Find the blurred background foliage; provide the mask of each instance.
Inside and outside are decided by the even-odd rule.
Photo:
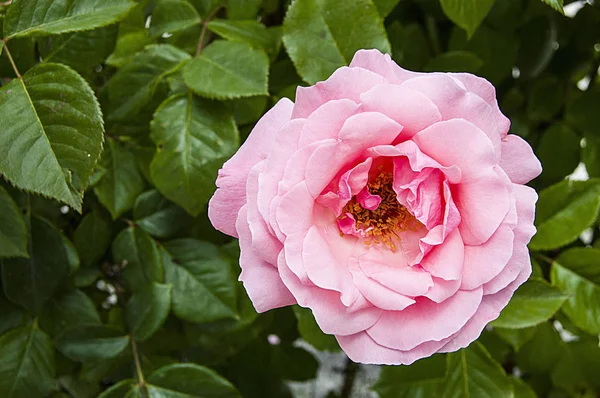
[[[118,0],[91,1],[13,0],[0,3],[0,20],[4,39],[0,44],[0,252],[2,292],[0,296],[0,396],[8,398],[227,397],[513,397],[592,398],[600,395],[600,242],[597,223],[600,204],[600,6],[590,1],[532,0]],[[296,306],[257,315],[238,280],[238,244],[213,230],[205,213],[219,167],[234,153],[261,115],[282,97],[294,98],[296,87],[325,79],[361,48],[376,48],[390,53],[399,66],[418,71],[462,71],[484,76],[496,86],[501,109],[512,121],[511,131],[531,143],[545,170],[531,185],[540,192],[536,223],[539,231],[531,243],[533,274],[499,318],[469,348],[447,355],[436,355],[407,367],[358,366],[346,360],[333,337],[321,334],[310,311]]]

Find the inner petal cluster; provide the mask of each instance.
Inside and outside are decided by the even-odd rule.
[[[383,245],[396,253],[397,245],[401,239],[401,232],[416,229],[418,222],[405,206],[398,202],[396,193],[393,189],[393,174],[380,169],[363,189],[347,203],[338,219],[338,225],[342,233],[358,235],[363,238],[366,245]]]

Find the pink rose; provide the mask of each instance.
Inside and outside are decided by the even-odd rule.
[[[534,233],[535,190],[523,185],[538,175],[542,169],[530,146],[517,135],[507,135],[510,123],[498,108],[493,85],[481,78],[465,73],[416,73],[399,68],[389,56],[372,49],[357,52],[349,67],[339,68],[328,80],[297,90],[296,104],[284,98],[262,117],[240,150],[220,170],[216,192],[209,205],[209,216],[216,229],[240,239],[242,272],[240,276],[257,312],[294,304],[310,308],[323,332],[334,335],[350,358],[358,362],[384,364],[408,364],[437,352],[452,352],[470,344],[507,304],[515,290],[530,276],[531,267],[527,244]]]

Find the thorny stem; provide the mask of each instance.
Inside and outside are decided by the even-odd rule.
[[[134,358],[135,366],[138,378],[140,388],[145,388],[145,380],[143,374],[139,357],[139,354],[137,349],[137,345],[133,336],[130,336],[133,356]]]
[[[554,261],[553,259],[543,254],[539,253],[535,253],[534,256],[546,262],[551,265]]]
[[[202,23],[202,27],[201,31],[196,52],[196,56],[201,52],[204,46],[204,42],[206,34],[207,29],[207,25],[216,15],[220,9],[221,9],[222,5],[220,5],[212,11]]]
[[[4,50],[6,53],[14,71],[16,75],[20,80],[22,77],[20,73],[8,48],[6,44],[6,39],[2,41],[4,41]]]

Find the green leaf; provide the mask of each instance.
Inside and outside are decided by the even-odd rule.
[[[580,144],[581,138],[570,128],[564,124],[554,124],[545,131],[541,137],[536,153],[542,164],[543,171],[539,178],[544,185],[556,183],[573,172],[580,162],[580,155],[581,149]],[[555,156],[560,152],[560,156]]]
[[[422,70],[428,62],[432,56],[431,45],[423,27],[417,23],[411,23],[403,27],[399,21],[393,21],[388,28],[388,34],[390,39],[394,61],[410,70]]]
[[[299,332],[303,339],[320,351],[324,351],[335,352],[340,350],[338,343],[334,336],[323,333],[316,322],[310,309],[294,305],[293,310],[298,321],[298,326]]]
[[[568,344],[564,354],[553,370],[551,376],[553,384],[562,388],[569,392],[574,397],[581,396],[586,397],[581,392],[586,389],[597,391],[600,387],[600,381],[597,376],[600,369],[600,347],[596,340],[581,340]],[[587,396],[593,397],[593,393]]]
[[[89,30],[114,23],[125,17],[135,4],[132,0],[77,1],[67,2],[61,2],[30,0],[14,0],[7,13],[4,26],[4,35],[9,38],[24,36],[37,36],[57,34],[76,31]]]
[[[530,248],[534,250],[549,250],[563,246],[577,239],[583,231],[593,225],[597,217],[600,206],[600,180],[592,179],[586,181],[572,181],[566,180],[541,191],[537,207],[537,213],[535,222],[537,227],[537,233],[530,242]]]
[[[91,71],[96,66],[102,64],[105,59],[112,53],[115,47],[118,32],[116,24],[110,26],[89,31],[78,32],[56,36],[52,36],[38,41],[41,54],[44,62],[53,62],[65,64],[82,73]]]
[[[85,293],[80,290],[73,290],[64,293],[52,299],[45,307],[40,319],[43,328],[53,335],[59,334],[61,332],[70,327],[85,324],[101,324],[100,318],[93,301]]]
[[[107,122],[125,121],[140,114],[144,108],[153,98],[157,89],[166,76],[176,71],[184,62],[190,58],[189,54],[173,46],[165,44],[147,46],[142,52],[137,53],[133,59],[112,76],[101,92],[101,98]]]
[[[518,352],[522,346],[532,338],[536,331],[535,327],[524,328],[520,329],[510,329],[498,327],[494,327],[494,332],[498,335],[505,341],[511,345],[515,352]]]
[[[475,32],[490,10],[495,0],[441,0],[442,8],[447,17],[467,32],[468,37],[471,37]]]
[[[214,371],[208,368],[190,363],[185,364],[178,364],[168,365],[159,369],[148,377],[148,388],[149,396],[153,398],[165,397],[166,398],[176,398],[185,396],[231,398],[240,398],[240,394],[232,384]]]
[[[151,137],[157,146],[157,151],[150,166],[150,175],[158,190],[169,199],[181,206],[193,215],[199,214],[204,208],[215,189],[214,182],[222,165],[235,151],[239,144],[238,131],[231,115],[221,104],[207,100],[195,98],[190,94],[170,97],[158,108],[151,126]]]
[[[436,396],[440,384],[444,379],[446,372],[446,356],[438,354],[427,358],[421,359],[409,366],[383,366],[379,379],[373,387],[373,390],[377,392],[380,398],[413,398],[420,397],[424,398]]]
[[[227,15],[228,19],[233,20],[246,20],[255,19],[261,6],[262,0],[227,0]]]
[[[551,324],[546,322],[537,326],[534,336],[525,344],[522,347],[516,355],[517,366],[525,372],[537,374],[543,374],[552,370],[563,354],[565,347],[560,337]]]
[[[185,65],[183,69],[183,77],[187,86],[200,95],[208,98],[229,99],[259,95],[267,95],[268,71],[268,59],[264,51],[255,49],[244,43],[240,42],[217,40],[210,44],[196,57]]]
[[[159,0],[153,13],[149,33],[151,37],[158,37],[165,33],[171,33],[187,29],[193,26],[200,24],[201,20],[196,10],[188,1],[182,0]]]
[[[112,231],[110,222],[102,215],[100,211],[95,210],[87,214],[78,225],[73,237],[74,243],[81,260],[84,266],[89,267],[96,265],[103,257],[111,242]],[[120,174],[125,170],[119,169]]]
[[[7,300],[2,296],[0,296],[0,336],[10,330],[24,325],[29,319],[25,311],[21,308],[15,305]]]
[[[0,185],[0,209],[3,209],[0,213],[0,257],[28,257],[27,244],[27,228],[21,212],[6,190]]]
[[[124,147],[114,139],[108,139],[106,147],[101,160],[100,165],[105,171],[104,175],[94,189],[94,191],[100,202],[108,209],[111,214],[113,219],[117,219],[120,215],[132,208],[136,198],[143,191],[144,185],[144,180],[138,168],[134,154]]]
[[[134,222],[141,228],[150,234],[159,238],[165,238],[173,235],[190,224],[190,218],[188,214],[185,210],[169,201],[156,190],[143,192],[136,200],[133,211]]]
[[[382,19],[371,0],[356,0],[351,2],[340,0],[294,0],[288,9],[283,26],[284,31],[283,40],[285,46],[301,77],[310,84],[314,84],[329,77],[333,71],[349,62],[357,50],[364,48],[375,48],[385,53],[391,53],[390,43],[387,38]]]
[[[145,232],[139,228],[129,227],[120,232],[113,243],[112,250],[114,260],[116,264],[120,264],[125,267],[123,275],[131,291],[137,292],[154,282],[162,282],[164,278],[163,275],[163,265],[158,248],[155,241]]]
[[[600,104],[600,89],[591,89],[581,94],[567,104],[566,114],[565,116],[568,122],[572,124],[574,127],[583,132],[591,133],[596,135],[600,134],[600,115],[597,111]]]
[[[216,19],[207,23],[207,28],[221,37],[228,40],[242,42],[246,43],[255,48],[267,50],[273,50],[276,44],[273,32],[267,29],[265,25],[253,20],[241,21],[236,21]]]
[[[273,347],[271,362],[282,379],[296,381],[306,381],[315,378],[319,367],[319,363],[315,357],[309,352],[302,348],[287,344],[281,344]]]
[[[529,98],[527,112],[530,118],[537,121],[550,121],[562,107],[564,100],[564,91],[563,83],[553,76],[542,78],[535,81],[529,93]]]
[[[172,305],[173,311],[179,318],[198,323],[207,323],[225,319],[237,319],[236,291],[237,285],[228,262],[220,252],[217,247],[209,243],[190,239],[179,239],[168,242],[163,245],[162,255],[165,266],[165,278],[167,283],[172,284]]]
[[[100,394],[97,398],[119,398],[128,397],[128,393],[134,385],[135,381],[131,379],[127,379],[115,384]]]
[[[0,117],[3,121],[3,132],[0,136],[0,173],[18,188],[44,195],[63,202],[80,212],[83,194],[102,150],[103,130],[100,108],[90,87],[78,74],[64,65],[47,63],[38,65],[25,74],[22,79],[15,79],[0,88]]]
[[[426,71],[447,72],[462,72],[475,73],[483,66],[483,61],[476,55],[470,52],[464,51],[451,51],[442,54],[433,59],[428,62],[425,68]]]
[[[34,217],[31,220],[29,236],[29,258],[2,259],[2,279],[5,293],[7,298],[23,307],[33,314],[38,314],[47,300],[52,296],[69,270],[67,255],[61,234],[47,221]]]
[[[557,39],[557,25],[554,18],[547,17],[548,13],[544,13],[539,16],[531,19],[519,28],[518,56],[516,66],[520,69],[520,79],[534,78],[540,75],[548,65],[553,57],[555,52],[554,45]]]
[[[451,397],[462,398],[466,397],[481,398],[488,397],[492,398],[505,397],[514,397],[511,384],[502,367],[496,362],[492,358],[483,346],[479,342],[474,342],[468,347],[457,352],[448,354],[447,359],[447,373],[446,378],[439,388],[437,397],[446,398]]]
[[[509,379],[513,387],[514,393],[514,398],[537,398],[536,394],[532,387],[523,380],[513,376],[512,375]]]
[[[509,303],[502,311],[499,317],[490,325],[506,328],[519,329],[534,326],[549,319],[558,310],[568,297],[559,290],[540,278],[532,278],[521,286],[517,290]]]
[[[55,388],[54,375],[55,371],[54,350],[51,339],[42,331],[38,328],[37,323],[34,322],[27,326],[10,331],[0,337],[0,378],[0,396],[7,398],[27,398],[48,396]]]
[[[391,12],[399,2],[401,0],[373,0],[374,5],[376,6],[382,18],[384,18],[390,14]]]
[[[55,345],[60,352],[72,360],[83,362],[116,357],[128,347],[129,343],[129,337],[123,335],[122,331],[117,328],[104,325],[91,324],[93,325],[79,325],[67,329],[55,338]]]
[[[574,248],[561,253],[551,267],[551,279],[553,284],[566,293],[572,295],[563,306],[562,310],[577,327],[591,334],[600,335],[600,249],[594,248]]]
[[[546,4],[547,4],[557,11],[561,13],[562,14],[564,14],[563,4],[563,0],[541,0]]]
[[[238,125],[244,125],[254,123],[261,118],[265,111],[269,97],[263,96],[256,96],[258,97],[242,98],[234,100],[226,101],[225,104],[233,113],[235,121]]]
[[[171,285],[166,285],[153,282],[150,286],[134,294],[127,304],[126,311],[127,323],[134,339],[140,341],[148,340],[156,331],[162,325],[169,313],[171,304]]]
[[[593,134],[585,134],[585,145],[581,151],[581,159],[585,166],[588,173],[589,177],[600,177],[600,136]]]

